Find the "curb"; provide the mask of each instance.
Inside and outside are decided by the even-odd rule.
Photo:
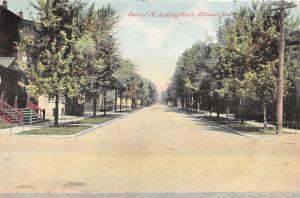
[[[96,129],[112,123],[116,121],[125,117],[126,116],[121,116],[116,118],[115,118],[111,120],[98,125],[93,125],[93,127],[89,128],[77,133],[70,135],[31,135],[13,134],[15,135],[25,137],[29,137],[46,138],[72,138],[86,134],[95,130]],[[92,126],[90,125],[86,125],[82,124],[81,126]]]
[[[235,134],[236,134],[246,137],[263,137],[260,135],[246,134],[239,131],[234,130],[226,126],[220,125],[212,121],[202,118],[203,121],[207,122],[216,126],[220,128],[222,128],[231,132]]]
[[[115,118],[111,120],[98,125],[95,125],[95,126],[80,132],[75,134],[71,135],[71,138],[74,137],[80,136],[88,133],[98,128],[105,126],[114,122],[118,120],[123,118],[123,116],[121,116],[116,118]]]
[[[216,126],[220,128],[224,129],[235,134],[246,137],[253,137],[260,138],[263,136],[261,135],[246,134],[239,131],[234,130],[226,126],[222,125],[220,125],[212,121],[206,119],[202,117],[203,118],[199,118],[202,120],[206,122]],[[198,117],[190,114],[189,113],[182,111],[183,112],[184,112],[185,115],[195,118],[199,119]]]
[[[92,127],[82,131],[75,134],[69,135],[31,135],[13,134],[15,135],[24,137],[28,137],[45,138],[74,138],[88,133],[93,131],[98,128],[105,126],[117,121],[117,120],[122,119],[130,115],[134,112],[137,111],[144,109],[146,107],[141,107],[141,108],[129,113],[124,114],[118,117],[103,123],[98,125],[80,124],[82,126],[94,126]]]

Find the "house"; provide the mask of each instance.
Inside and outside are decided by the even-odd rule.
[[[17,15],[7,9],[7,3],[8,2],[4,1],[2,6],[0,6],[0,28],[1,26],[0,33],[0,77],[1,81],[0,88],[1,99],[9,105],[13,107],[17,107],[17,100],[16,102],[17,95],[20,95],[22,99],[24,98],[22,94],[21,95],[22,91],[23,90],[19,89],[18,83],[21,79],[22,73],[17,64],[18,52],[17,54],[16,43],[19,39],[19,30],[22,19]],[[21,107],[24,101],[20,102]],[[21,91],[21,93],[18,93],[18,90]]]
[[[23,19],[23,13],[19,12],[17,15],[8,9],[6,0],[4,0],[0,8],[0,82],[0,116],[1,120],[11,123],[27,123],[30,119],[30,123],[44,119],[53,117],[53,110],[55,106],[54,102],[46,96],[37,96],[35,97],[29,96],[24,85],[26,84],[26,74],[18,67],[18,60],[26,58],[23,54],[18,52],[16,45],[20,38],[20,30],[22,30],[25,34],[34,36],[34,23],[29,20]],[[60,111],[59,109],[60,114],[64,114],[65,108],[64,101],[61,101],[59,105]]]
[[[0,57],[0,89],[1,99],[7,103],[9,105],[16,108],[25,108],[26,106],[28,96],[24,88],[20,87],[18,83],[22,79],[24,75],[20,69],[19,69],[17,64],[16,62],[17,58],[15,57]]]

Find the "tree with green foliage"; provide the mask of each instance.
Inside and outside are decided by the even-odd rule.
[[[93,100],[93,115],[96,116],[97,102],[98,97],[99,99],[99,93],[103,93],[104,105],[104,114],[106,114],[106,102],[105,102],[107,90],[113,87],[114,75],[115,71],[119,66],[118,47],[116,43],[116,39],[114,37],[114,28],[118,21],[118,17],[114,9],[110,5],[104,6],[99,9],[95,9],[94,3],[89,9],[86,16],[85,21],[85,28],[90,37],[93,41],[94,44],[91,61],[86,71],[86,75],[88,76],[88,81],[86,89],[87,94],[92,96]]]
[[[156,101],[158,96],[157,92],[156,87],[150,80],[143,78],[142,77],[143,85],[143,94],[141,100],[142,105],[146,106],[150,106],[151,105]]]
[[[272,12],[270,2],[253,2],[252,9],[248,8],[241,8],[241,10],[235,14],[235,16],[230,25],[225,31],[226,36],[226,45],[223,47],[222,60],[228,75],[224,80],[225,90],[229,93],[234,94],[240,98],[249,98],[260,103],[262,107],[264,125],[265,129],[267,125],[267,105],[275,102],[277,92],[278,62],[278,40],[279,30],[277,17],[276,13]],[[285,89],[286,95],[291,83],[287,78],[285,85]]]
[[[227,105],[226,112],[228,114],[230,101],[234,102],[235,114],[237,120],[238,116],[243,124],[246,105],[249,101],[261,104],[265,126],[267,122],[267,105],[274,105],[277,91],[278,61],[278,35],[279,29],[278,25],[277,14],[272,12],[270,2],[262,1],[264,2],[253,2],[252,7],[242,7],[235,13],[233,17],[221,21],[217,35],[217,42],[214,42],[210,39],[205,43],[198,42],[188,49],[179,57],[173,77],[164,97],[168,100],[172,99],[175,107],[180,96],[181,106],[185,109],[199,109],[193,105],[198,103],[197,99],[207,109],[216,111],[218,118],[222,108]],[[286,72],[285,92],[288,96],[292,86],[292,77],[294,73],[293,67],[287,67]],[[297,20],[289,20],[289,25],[286,23],[287,32],[295,32],[297,29]],[[290,60],[290,55],[286,55],[286,60]]]
[[[131,108],[136,108],[137,106],[137,101],[141,98],[144,93],[143,92],[143,83],[142,79],[140,75],[136,73],[133,73],[132,77],[131,75],[131,80],[128,91],[127,92],[128,96],[131,100]]]
[[[126,95],[126,106],[127,104],[127,93],[130,87],[131,82],[133,74],[134,74],[135,70],[134,64],[129,61],[131,60],[124,59],[122,60],[121,61],[119,69],[116,72],[117,77],[120,83],[118,84],[120,85],[119,87],[120,105],[119,107],[121,112],[122,109],[122,103],[124,92]]]
[[[83,3],[80,1],[62,0],[38,0],[36,5],[33,5],[37,12],[37,16],[34,21],[35,25],[35,33],[33,37],[23,35],[19,47],[20,51],[24,53],[29,59],[25,62],[21,62],[20,64],[28,76],[29,85],[28,86],[29,90],[32,95],[42,95],[44,94],[55,98],[55,125],[58,125],[58,109],[59,97],[63,97],[65,94],[74,95],[78,94],[80,89],[80,85],[84,82],[85,78],[83,74],[84,68],[81,64],[74,66],[73,45],[80,36],[80,30],[78,30],[78,15],[83,7]]]

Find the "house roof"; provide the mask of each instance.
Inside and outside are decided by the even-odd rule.
[[[13,17],[19,19],[17,20],[22,20],[22,18],[13,12],[6,8],[2,6],[0,6],[0,14],[1,12],[5,12],[10,16],[8,17]]]
[[[1,12],[1,11],[5,11],[11,15],[9,16],[12,16],[19,19],[20,20],[24,23],[27,24],[33,24],[33,21],[26,19],[23,18],[23,14],[21,17],[20,15],[13,12],[7,8],[0,5],[0,14]]]
[[[16,62],[16,57],[0,57],[0,67],[3,67],[11,70],[20,71],[20,70]]]

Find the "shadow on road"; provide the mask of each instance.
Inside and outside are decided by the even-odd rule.
[[[205,130],[212,132],[219,132],[231,134],[237,135],[231,131],[228,130],[224,128],[218,127],[220,126],[214,125],[213,124],[206,122],[208,121],[203,120],[203,115],[199,114],[191,113],[185,111],[177,108],[170,107],[166,105],[165,106],[164,111],[167,112],[173,112],[178,113],[182,115],[184,119],[195,122],[196,125],[198,125]]]

